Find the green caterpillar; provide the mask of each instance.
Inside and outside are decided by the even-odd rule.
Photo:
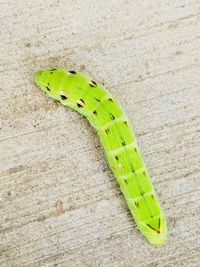
[[[37,71],[34,76],[34,80],[37,85],[51,97],[59,101],[64,105],[74,109],[83,115],[89,120],[91,124],[96,130],[99,136],[109,164],[117,180],[125,198],[128,206],[135,220],[140,231],[147,239],[151,243],[158,246],[163,245],[167,238],[167,225],[166,220],[151,183],[149,175],[146,169],[137,145],[136,140],[126,116],[121,107],[114,97],[100,85],[86,76],[75,71],[67,71],[63,69],[48,69]]]

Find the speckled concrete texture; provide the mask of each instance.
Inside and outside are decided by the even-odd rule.
[[[69,267],[73,266],[144,267],[199,266],[200,258],[200,135],[200,2],[193,0],[155,0],[151,1],[129,0],[106,1],[88,0],[36,0],[32,1],[0,0],[0,168],[0,267]],[[63,107],[44,95],[32,82],[34,71],[40,68],[57,66],[81,70],[105,85],[120,101],[132,123],[139,145],[168,220],[169,232],[168,242],[164,247],[156,248],[147,243],[137,230],[116,182],[106,163],[98,137],[85,118],[68,108]]]

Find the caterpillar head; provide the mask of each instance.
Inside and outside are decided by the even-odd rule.
[[[86,105],[84,99],[87,94],[81,88],[88,83],[88,86],[94,87],[97,84],[93,81],[92,85],[88,82],[88,78],[84,75],[72,70],[67,70],[58,68],[56,69],[49,69],[41,70],[37,71],[34,75],[34,81],[36,84],[38,86],[51,97],[59,101],[64,105],[72,108],[86,116],[87,110],[82,108]]]
[[[165,244],[167,237],[167,225],[166,220],[163,214],[160,214],[162,215],[158,218],[155,217],[148,221],[148,223],[141,223],[140,230],[141,232],[146,238],[150,243],[156,246],[161,246]]]
[[[36,84],[38,86],[45,92],[50,96],[54,98],[55,99],[59,99],[60,97],[59,93],[61,84],[65,73],[66,73],[66,71],[62,69],[47,69],[45,70],[41,70],[37,71],[34,75],[34,81]]]

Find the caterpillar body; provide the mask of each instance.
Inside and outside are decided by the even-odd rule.
[[[37,85],[51,97],[59,101],[64,105],[73,108],[87,118],[91,124],[97,131],[110,167],[111,168],[123,194],[132,215],[139,229],[149,242],[157,246],[163,245],[167,238],[167,225],[166,220],[153,187],[148,173],[145,166],[140,152],[137,145],[136,140],[127,117],[117,100],[104,88],[96,82],[85,75],[75,71],[68,71],[64,69],[49,69],[37,71],[34,76],[34,80]]]

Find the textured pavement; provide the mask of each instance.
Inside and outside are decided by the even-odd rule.
[[[200,258],[200,126],[200,2],[193,0],[158,0],[150,1],[130,0],[106,1],[88,0],[32,1],[0,0],[0,132],[0,267],[7,267],[69,267],[73,266],[144,267],[199,266]],[[124,108],[133,126],[142,153],[168,221],[169,233],[168,243],[163,247],[156,248],[146,242],[137,230],[116,182],[105,160],[98,137],[87,121],[71,109],[63,107],[43,94],[32,82],[33,74],[38,68],[59,66],[83,71],[105,86],[117,97]]]

